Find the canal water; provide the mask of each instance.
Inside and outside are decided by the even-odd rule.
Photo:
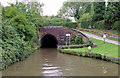
[[[118,76],[118,65],[113,63],[107,62],[100,60],[98,60],[90,58],[80,57],[71,55],[63,54],[58,52],[57,49],[48,48],[46,49],[40,49],[35,52],[26,59],[24,61],[16,63],[12,65],[8,68],[3,71],[2,70],[2,75],[5,76]]]

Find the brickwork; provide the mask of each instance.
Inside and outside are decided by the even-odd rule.
[[[83,39],[83,42],[86,43],[88,42],[88,38],[83,34],[82,33],[75,30],[70,29],[65,27],[59,26],[43,26],[45,27],[41,27],[40,30],[40,35],[43,36],[47,34],[50,34],[55,36],[58,41],[58,45],[64,45],[66,42],[66,34],[70,34],[72,37],[72,33],[75,33],[77,36],[78,34],[82,35]]]

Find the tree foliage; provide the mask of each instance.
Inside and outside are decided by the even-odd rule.
[[[47,26],[51,25],[56,26],[62,25],[62,24],[67,22],[71,22],[71,20],[67,18],[63,18],[56,16],[43,16],[44,23],[43,24],[44,26],[48,25]]]
[[[94,10],[93,21],[97,21],[104,20],[105,10],[105,1],[103,2],[95,2],[93,3],[94,7]]]
[[[106,10],[105,21],[108,27],[106,27],[110,29],[114,28],[116,27],[111,27],[115,25],[113,24],[117,21],[120,21],[120,2],[109,2],[107,7]]]
[[[4,7],[3,6],[2,17],[2,41],[1,41],[3,52],[2,51],[3,55],[3,62],[2,66],[3,66],[2,68],[4,69],[8,67],[10,65],[16,62],[24,60],[29,55],[32,53],[32,48],[33,38],[37,35],[35,34],[39,32],[37,31],[40,26],[41,26],[42,22],[39,21],[42,20],[41,15],[40,17],[41,13],[41,12],[35,10],[39,9],[37,7],[40,5],[34,6],[34,5],[31,7],[27,7],[31,5],[27,4],[28,5],[21,3],[17,3],[15,4],[10,4],[10,6]]]
[[[107,7],[105,1],[106,0],[102,0],[102,2],[64,2],[63,6],[61,8],[58,13],[58,16],[63,17],[74,17],[76,19],[77,23],[81,23],[82,27],[87,28],[89,28],[90,25],[92,28],[105,29],[112,29],[117,30],[118,26],[118,23],[116,23],[120,21],[120,1],[118,2],[108,2]]]
[[[62,17],[76,17],[74,18],[79,19],[84,12],[84,9],[91,3],[79,2],[64,2],[62,8],[59,10],[58,15]],[[87,12],[87,11],[86,10],[86,12]]]

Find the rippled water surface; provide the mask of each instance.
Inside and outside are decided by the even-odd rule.
[[[80,57],[71,55],[63,54],[62,54],[57,51],[57,49],[39,49],[39,50],[35,52],[31,55],[25,60],[21,62],[16,63],[5,70],[2,73],[3,76],[117,76],[118,74],[118,65],[113,63],[107,62],[100,60],[98,60],[90,58]]]

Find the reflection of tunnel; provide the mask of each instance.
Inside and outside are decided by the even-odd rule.
[[[50,34],[46,34],[46,35],[42,37],[41,42],[41,48],[57,48],[58,41],[57,41],[56,37]]]

